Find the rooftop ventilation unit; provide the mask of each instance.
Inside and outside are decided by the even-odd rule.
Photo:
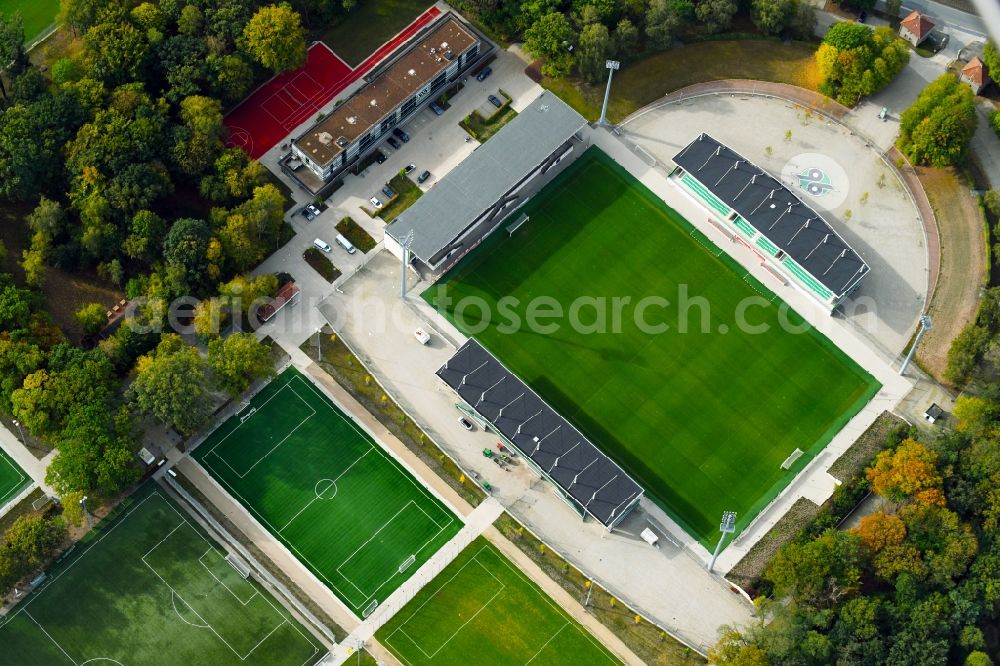
[[[330,133],[326,132],[322,132],[318,134],[317,138],[320,143],[324,145],[328,145],[333,141],[333,137]]]
[[[407,73],[411,76],[415,76],[416,74],[416,73],[415,69],[411,69],[413,68],[409,69]]]
[[[377,101],[374,99],[373,98],[370,102],[370,106],[373,107],[377,107]]]
[[[346,119],[348,124],[353,125],[357,123],[357,118],[354,116],[350,116]]]
[[[346,147],[349,143],[347,139],[345,137],[341,136],[336,139],[336,144],[342,148]]]
[[[454,54],[452,50],[449,49],[444,52],[444,57],[449,61],[454,59]]]

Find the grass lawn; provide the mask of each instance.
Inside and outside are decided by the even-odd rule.
[[[779,42],[762,40],[700,42],[661,52],[627,64],[615,74],[608,114],[610,122],[620,122],[630,114],[670,92],[700,82],[724,79],[752,79],[791,84],[812,90],[817,89],[821,78],[814,57],[816,45],[800,42],[785,45]],[[553,91],[589,120],[599,118],[606,82],[591,85],[576,79],[545,79],[542,84]]]
[[[336,226],[336,230],[350,241],[361,252],[366,253],[375,247],[376,243],[372,237],[359,225],[349,216],[343,218]]]
[[[197,460],[238,500],[359,616],[368,614],[460,529],[460,521],[293,367],[283,373],[250,401],[249,406],[220,426],[194,453]]]
[[[518,115],[516,111],[508,104],[489,119],[485,119],[475,110],[468,116],[461,121],[460,125],[479,142],[483,143],[495,134],[505,125]]]
[[[433,0],[361,0],[349,14],[322,32],[320,39],[333,49],[336,53],[352,67],[356,67],[379,47],[406,27],[433,4]]]
[[[3,507],[31,482],[30,478],[24,472],[4,451],[0,450],[0,507]]]
[[[150,482],[123,503],[119,513],[102,521],[67,558],[48,571],[50,580],[0,621],[0,641],[6,666],[64,665],[88,663],[177,665],[261,663],[294,666],[315,663],[326,651],[255,581],[243,578],[225,559],[225,551],[209,539],[195,522],[189,519]]]
[[[16,12],[20,12],[23,18],[25,42],[30,43],[46,29],[56,21],[56,16],[59,11],[59,0],[0,0],[0,14],[9,16]]]
[[[408,177],[402,174],[398,174],[389,181],[390,188],[398,195],[376,213],[387,223],[391,222],[420,198],[424,192]]]
[[[479,661],[496,666],[535,663],[556,666],[620,664],[619,660],[554,603],[542,590],[519,571],[491,544],[480,536],[376,633],[376,638],[408,666],[420,664],[463,665]]]
[[[737,510],[740,530],[876,392],[878,383],[814,329],[797,335],[782,329],[779,308],[788,308],[723,253],[692,234],[690,224],[597,149],[593,147],[523,208],[531,219],[512,236],[497,233],[424,296],[466,332],[473,335],[632,474],[691,533],[708,545],[716,536],[722,510]],[[550,330],[510,324],[510,310],[524,323],[540,296],[559,306],[571,318],[541,320]],[[466,296],[482,299],[498,317],[477,308],[456,306]],[[807,452],[789,472],[779,466],[797,448]],[[631,298],[619,317],[612,316],[613,297]],[[635,305],[651,296],[668,300],[640,311]],[[742,311],[740,305],[762,293],[771,298]],[[681,299],[703,299],[707,306],[674,307]],[[597,317],[596,300],[606,298],[606,316]],[[752,335],[743,324],[768,327]],[[574,327],[571,307],[582,305]],[[787,313],[790,322],[803,323],[794,312]],[[593,324],[599,319],[606,324],[606,334]]]

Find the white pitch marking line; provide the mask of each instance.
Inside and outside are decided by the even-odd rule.
[[[35,623],[38,627],[61,652],[75,665],[77,665],[76,660],[71,657],[61,645],[58,641],[56,641],[40,623],[29,613],[24,609],[21,610],[31,621]]]
[[[525,666],[530,663],[544,650],[546,646],[550,643],[565,629],[571,625],[567,622],[549,638],[529,660],[525,662]]]
[[[253,594],[245,601],[240,598],[226,583],[216,576],[212,570],[205,563],[203,558],[211,552],[219,552],[211,547],[199,558],[199,562],[211,576],[229,592],[242,606],[246,607],[255,597],[259,595],[259,592],[255,589]]]
[[[332,480],[335,488],[339,480],[355,465],[370,453],[373,447],[370,447],[367,451],[357,458],[334,479]],[[309,501],[277,532],[279,533],[285,529],[303,512],[316,501],[321,498],[315,496]]]
[[[432,659],[443,649],[471,622],[481,613],[506,589],[506,585],[500,581],[477,559],[479,552],[447,581],[406,620],[396,631],[400,632],[418,648],[428,659]],[[473,614],[452,633],[433,653],[429,654],[405,631],[404,627],[427,603],[437,597],[441,590],[455,578],[463,570],[474,562],[497,580],[500,586],[496,593],[488,600]]]

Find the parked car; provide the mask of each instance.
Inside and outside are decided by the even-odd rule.
[[[376,162],[379,164],[381,164],[385,162],[387,158],[386,157],[381,151],[376,151],[374,154]]]
[[[319,208],[313,204],[309,204],[303,208],[301,212],[303,216],[308,220],[306,221],[311,221],[317,217],[321,212]]]
[[[405,175],[406,174],[408,174],[415,170],[415,164],[411,163],[404,168]]]
[[[314,247],[326,253],[330,253],[332,251],[332,247],[327,243],[321,239],[317,238],[312,243]]]
[[[376,210],[380,209],[383,207],[383,203],[376,197],[374,196],[369,199],[370,203],[374,206]]]
[[[401,146],[400,142],[395,138],[394,137],[390,137],[387,139],[387,143],[393,148],[398,150]]]
[[[423,345],[427,345],[431,338],[430,334],[421,328],[417,328],[414,332],[414,335],[418,342],[419,342]]]
[[[485,80],[492,73],[492,69],[488,66],[484,68],[476,75],[476,80],[481,82]]]
[[[497,108],[501,108],[503,105],[502,101],[496,96],[492,94],[488,96],[488,100]]]
[[[386,198],[390,200],[396,196],[394,192],[387,184],[382,187],[382,192],[386,197]]]
[[[410,138],[408,134],[400,128],[393,128],[393,134],[397,137],[404,143],[409,142]]]
[[[444,113],[444,108],[437,104],[436,102],[432,102],[429,107],[435,114],[439,116]]]
[[[470,432],[474,430],[474,426],[469,420],[464,417],[459,417],[458,420],[459,424],[465,429]]]
[[[417,183],[423,183],[431,177],[431,173],[427,170],[426,170],[420,174],[417,179]]]

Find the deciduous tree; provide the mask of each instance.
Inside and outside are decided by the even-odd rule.
[[[276,73],[293,70],[303,65],[306,59],[306,43],[300,17],[287,3],[271,5],[260,8],[246,25],[243,32],[243,43],[247,53],[262,65]]]
[[[533,56],[544,59],[542,70],[544,74],[554,77],[564,76],[572,69],[573,57],[569,49],[575,41],[575,34],[567,18],[562,12],[553,11],[546,14],[533,23],[524,33],[526,50]]]
[[[596,82],[604,78],[606,60],[611,54],[612,45],[607,27],[600,23],[593,23],[585,27],[581,33],[577,57],[580,73],[587,81]]]
[[[136,364],[136,376],[130,390],[133,403],[142,411],[150,414],[163,423],[173,427],[183,434],[190,435],[204,424],[212,411],[208,398],[208,365],[195,348],[185,345],[177,335],[165,335],[153,353],[139,358]]]
[[[274,374],[274,363],[271,357],[271,351],[268,346],[258,341],[253,333],[234,333],[224,338],[218,338],[210,341],[208,349],[209,361],[217,385],[232,396],[236,397],[245,391],[253,382]]]
[[[75,317],[85,335],[91,335],[101,330],[107,323],[106,308],[99,303],[90,303],[77,310]]]

